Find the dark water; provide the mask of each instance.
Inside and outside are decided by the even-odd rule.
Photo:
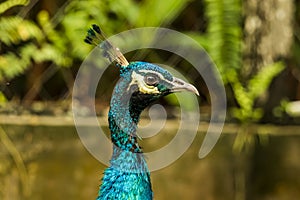
[[[239,154],[233,153],[232,148],[235,136],[231,134],[223,134],[213,151],[203,159],[198,159],[198,153],[204,134],[199,132],[190,148],[186,151],[182,157],[169,166],[158,171],[153,172],[151,176],[156,200],[164,199],[219,200],[248,199],[260,199],[267,200],[271,199],[282,200],[300,199],[300,136],[270,136],[264,145],[257,144],[246,153]],[[56,199],[57,200],[76,199],[80,200],[95,199],[105,166],[91,156],[81,143],[74,127],[70,126],[10,126],[3,127],[20,153],[26,166],[27,175],[22,183],[21,172],[17,168],[14,161],[4,145],[0,142],[0,199],[9,200],[15,199],[48,200]],[[177,131],[168,131],[155,136],[153,140],[143,141],[144,149],[151,149],[155,146],[161,146],[169,141]],[[24,197],[24,190],[27,190],[27,197]]]

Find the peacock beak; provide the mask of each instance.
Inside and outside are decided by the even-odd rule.
[[[195,86],[194,86],[191,84],[187,83],[184,81],[178,78],[176,78],[174,77],[172,82],[172,86],[170,90],[172,92],[174,92],[189,91],[199,96],[199,93]]]

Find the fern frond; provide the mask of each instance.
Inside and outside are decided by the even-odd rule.
[[[38,50],[37,46],[35,52],[32,54],[31,52],[32,59],[37,63],[39,63],[47,61],[51,61],[57,65],[61,67],[67,67],[71,65],[72,63],[72,59],[69,57],[64,55],[59,49],[54,46],[50,44],[45,44],[40,48]]]
[[[8,0],[6,1],[1,3],[0,6],[0,14],[4,13],[7,10],[13,7],[18,5],[22,5],[23,6],[28,4],[29,2],[29,0]]]
[[[259,71],[257,75],[256,75],[250,80],[248,84],[249,90],[249,95],[254,99],[258,97],[264,92],[267,90],[272,80],[285,68],[283,63],[281,62],[277,62],[270,65],[264,67]]]
[[[29,57],[19,57],[11,52],[3,55],[0,55],[0,80],[1,82],[4,78],[6,79],[10,79],[16,76],[21,74],[27,69],[31,62]]]
[[[210,54],[221,72],[224,81],[227,82],[227,71],[233,69],[240,69],[242,65],[241,56],[241,46],[242,40],[241,36],[242,32],[241,19],[241,2],[238,0],[205,0],[206,4],[206,14],[209,21],[208,30],[207,32],[209,39],[210,44],[208,49]]]
[[[0,18],[0,28],[1,26],[0,33],[0,41],[9,46],[9,45],[13,44],[17,44],[23,41],[25,41],[33,38],[39,41],[43,38],[43,34],[42,32],[37,25],[30,21],[29,21],[17,16],[13,16],[9,17],[4,17]]]

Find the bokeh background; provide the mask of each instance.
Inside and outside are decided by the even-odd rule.
[[[129,29],[148,26],[169,28],[185,34],[192,38],[207,51],[220,72],[226,90],[228,107],[226,121],[222,135],[216,146],[208,156],[200,160],[197,155],[206,132],[210,116],[210,94],[201,76],[184,58],[159,50],[146,49],[130,52],[125,55],[129,61],[140,60],[171,65],[197,87],[200,93],[199,102],[201,113],[201,121],[198,134],[189,150],[178,160],[166,168],[152,173],[153,188],[156,199],[251,200],[255,199],[270,200],[300,199],[300,21],[300,0],[243,0],[84,0],[51,1],[43,0],[9,0],[0,2],[0,199],[95,199],[103,172],[104,166],[91,156],[79,140],[74,125],[71,106],[73,83],[80,65],[93,48],[83,42],[88,28],[94,23],[99,24],[107,36],[113,35]],[[113,87],[118,79],[118,70],[112,66],[107,69],[99,84],[95,102],[86,101],[87,105],[82,108],[83,115],[90,116],[89,106],[94,104],[100,120],[108,135],[106,116]],[[155,149],[169,142],[175,135],[178,124],[179,106],[175,96],[169,96],[159,102],[167,109],[168,121],[162,131],[153,138],[144,140],[142,145],[147,149]],[[149,117],[146,110],[142,118],[142,123],[147,124]],[[89,86],[82,86],[83,91]]]

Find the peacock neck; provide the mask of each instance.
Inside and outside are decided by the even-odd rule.
[[[138,173],[149,173],[146,162],[144,158],[143,152],[138,143],[137,132],[137,126],[139,119],[141,113],[146,106],[143,104],[137,104],[135,96],[128,87],[129,82],[126,78],[122,78],[115,87],[112,97],[110,107],[108,118],[109,122],[109,127],[111,134],[111,139],[113,143],[113,153],[111,161],[111,168],[118,169],[116,170]]]
[[[148,105],[150,101],[143,99],[143,101],[140,100],[140,97],[137,96],[129,86],[130,80],[126,78],[122,77],[121,79],[115,87],[111,100],[109,113],[108,117],[109,123],[109,127],[111,134],[111,139],[115,147],[120,149],[120,150],[133,152],[134,153],[142,153],[142,151],[138,144],[137,137],[137,125],[139,121],[140,115],[144,108]]]

